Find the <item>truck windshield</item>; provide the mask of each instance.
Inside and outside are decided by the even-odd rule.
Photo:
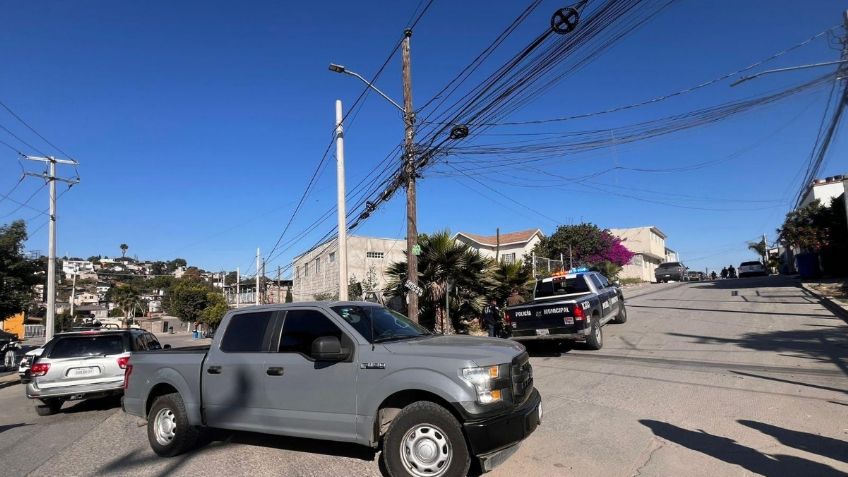
[[[572,278],[556,278],[550,281],[538,281],[535,290],[535,297],[538,298],[578,293],[587,293],[591,291],[583,275]]]
[[[374,343],[386,341],[413,338],[431,334],[428,330],[413,322],[404,316],[391,310],[378,306],[344,305],[331,307],[335,312],[355,328],[357,332],[370,342]]]

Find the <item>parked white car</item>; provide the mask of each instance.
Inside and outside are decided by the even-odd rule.
[[[748,262],[742,262],[738,268],[738,275],[740,278],[748,276],[765,276],[769,275],[767,270],[760,261],[750,261]]]

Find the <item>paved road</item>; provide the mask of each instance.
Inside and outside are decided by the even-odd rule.
[[[538,349],[532,358],[538,387],[545,398],[545,421],[513,457],[489,476],[566,476],[722,476],[726,475],[813,476],[848,475],[848,326],[788,279],[772,277],[700,283],[660,285],[628,293],[629,323],[605,327],[605,348],[598,352],[572,350],[561,354]],[[339,444],[238,433],[216,433],[208,443],[189,455],[173,459],[157,459],[147,447],[145,429],[116,409],[104,409],[80,403],[61,415],[38,419],[18,386],[0,389],[0,464],[7,475],[125,475],[129,476],[250,475],[324,476],[329,475],[380,475],[375,453],[364,448]]]

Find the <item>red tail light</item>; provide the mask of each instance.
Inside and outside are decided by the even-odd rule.
[[[46,375],[50,368],[50,364],[46,363],[36,363],[31,366],[31,376],[42,376]]]
[[[574,306],[573,313],[575,321],[581,321],[585,320],[585,313],[581,305],[579,304],[578,304]]]
[[[129,363],[127,363],[125,369],[123,388],[125,391],[128,387],[129,379],[133,369],[133,365]]]
[[[511,324],[512,320],[511,312],[510,311],[506,311],[504,315],[504,320],[506,324]]]
[[[120,368],[122,369],[126,369],[129,361],[130,357],[126,356],[125,357],[121,357],[117,358],[117,362]]]

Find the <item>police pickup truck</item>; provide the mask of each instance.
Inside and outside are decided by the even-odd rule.
[[[578,269],[568,273],[558,273],[551,277],[538,280],[535,286],[534,299],[531,303],[508,307],[505,317],[511,332],[511,339],[523,342],[546,340],[556,342],[575,341],[584,342],[591,350],[600,350],[603,345],[602,326],[608,322],[625,323],[627,318],[622,291],[615,285],[610,283],[603,275],[583,269]]]

